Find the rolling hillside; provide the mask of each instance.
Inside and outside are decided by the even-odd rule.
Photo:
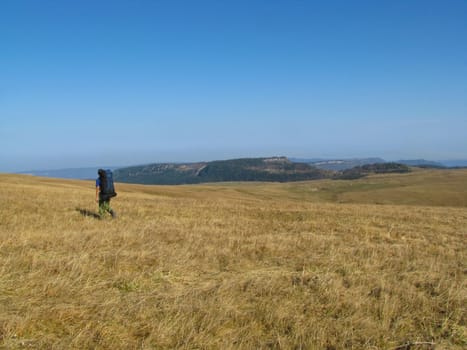
[[[0,349],[244,349],[428,349],[427,345],[413,345],[426,342],[436,344],[436,349],[464,349],[467,345],[466,313],[467,291],[466,275],[467,267],[467,170],[418,170],[407,174],[374,175],[353,181],[322,180],[288,183],[227,183],[175,186],[148,186],[117,183],[118,197],[111,203],[120,216],[117,220],[97,220],[93,181],[61,180],[15,175],[0,175]]]

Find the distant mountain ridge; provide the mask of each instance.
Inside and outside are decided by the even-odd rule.
[[[329,177],[331,173],[304,163],[295,163],[284,157],[272,157],[268,158],[247,158],[206,162],[176,164],[174,163],[163,163],[117,169],[113,172],[115,181],[132,183],[151,184],[193,184],[207,182],[242,181],[273,181],[277,182],[300,181],[318,179]]]
[[[392,162],[388,162],[384,163],[367,164],[355,167],[350,169],[346,169],[338,173],[334,177],[334,179],[350,180],[359,178],[364,177],[370,174],[377,174],[400,173],[406,173],[410,172],[409,166],[404,164]]]
[[[426,160],[424,159],[417,159],[415,160],[401,160],[397,161],[398,163],[408,165],[408,166],[425,167],[442,168],[446,167],[446,166],[439,162]]]
[[[47,177],[55,178],[74,179],[80,179],[84,180],[93,179],[97,178],[97,169],[101,168],[113,170],[119,168],[115,166],[103,166],[101,167],[96,167],[74,168],[55,169],[49,170],[35,170],[20,172],[20,174]]]
[[[325,177],[330,178],[350,178],[359,173],[362,177],[369,174],[363,167],[352,172],[345,172],[350,169],[367,165],[393,163],[377,157],[369,158],[360,158],[340,159],[268,157],[270,158],[248,158],[207,162],[179,163],[162,163],[125,167],[107,166],[24,171],[18,173],[54,178],[77,179],[87,180],[97,178],[97,168],[110,169],[117,173],[117,181],[150,184],[168,184],[195,183],[225,181],[276,181],[281,182],[288,181],[311,180]],[[414,159],[410,160],[399,160],[394,164],[403,164],[411,167],[432,168],[467,168],[467,160],[430,161],[423,159]],[[381,167],[383,171],[390,171],[389,168]],[[346,173],[354,175],[341,177]],[[398,166],[392,166],[394,171]],[[303,165],[309,166],[304,168]]]
[[[320,169],[335,171],[341,171],[364,165],[369,164],[386,163],[385,159],[374,157],[372,158],[362,158],[340,159],[323,159],[315,158],[309,159],[291,158],[292,161],[300,162],[309,164],[316,167]]]
[[[336,158],[331,159],[321,158],[290,158],[290,161],[306,163],[321,169],[337,171],[341,171],[352,168],[369,164],[392,163],[397,163],[415,167],[434,168],[446,168],[467,167],[467,160],[460,159],[458,160],[440,160],[434,161],[423,159],[414,159],[391,161],[387,161],[378,157],[374,157],[370,158],[352,158],[346,159],[344,158],[340,159]]]
[[[467,159],[459,159],[457,160],[452,160],[440,161],[444,166],[449,167],[467,167]]]
[[[301,181],[323,179],[357,179],[371,174],[386,173],[401,173],[410,171],[408,166],[396,163],[377,163],[361,165],[348,169],[338,171],[322,169],[304,162],[294,162],[285,157],[272,157],[268,158],[248,158],[206,162],[177,164],[173,163],[159,163],[114,170],[114,181],[131,183],[169,185],[184,184],[193,184],[211,182],[254,181],[269,181],[280,182]]]

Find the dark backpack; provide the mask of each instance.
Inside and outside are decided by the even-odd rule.
[[[112,171],[108,170],[99,169],[98,171],[100,182],[100,196],[102,200],[107,200],[113,197],[117,196],[117,193],[115,192]]]

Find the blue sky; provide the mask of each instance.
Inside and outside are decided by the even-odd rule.
[[[0,4],[0,171],[13,171],[107,165],[124,165],[163,161],[191,161],[277,155],[297,157],[355,157],[378,156],[388,159],[414,158],[439,159],[467,159],[467,2],[461,0],[435,1],[390,0],[384,1],[296,1],[290,0],[134,1],[51,1],[2,0]]]

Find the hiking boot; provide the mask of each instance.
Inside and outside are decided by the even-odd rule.
[[[111,210],[110,213],[113,219],[116,219],[117,217],[117,215],[115,211],[113,210]]]

